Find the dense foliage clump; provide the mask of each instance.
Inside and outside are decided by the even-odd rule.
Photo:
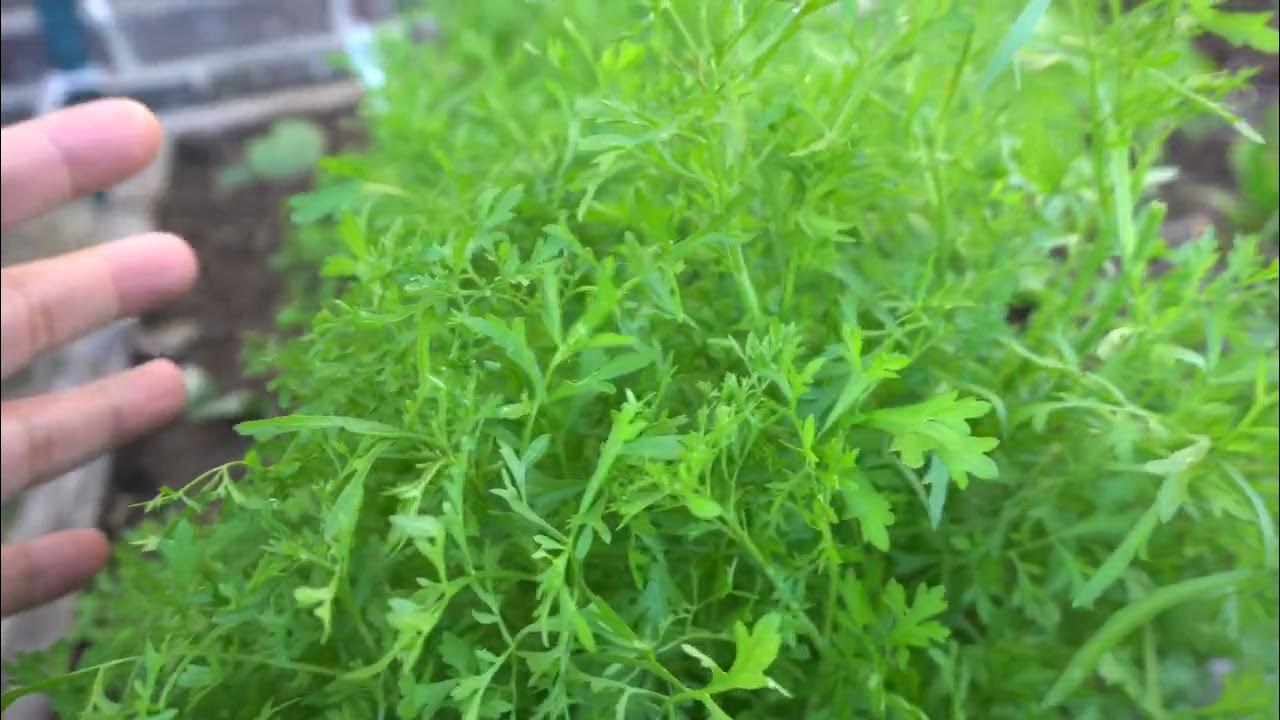
[[[1202,238],[1172,249],[1160,237],[1165,208],[1154,199],[1163,140],[1188,120],[1209,113],[1253,133],[1218,102],[1245,77],[1206,70],[1189,42],[1204,31],[1273,47],[1265,17],[1224,13],[1208,2],[868,2],[510,0],[459,3],[441,13],[442,40],[427,47],[387,44],[388,83],[365,103],[371,148],[324,161],[325,182],[292,204],[301,250],[323,253],[324,289],[301,332],[267,354],[282,415],[241,426],[259,440],[248,457],[156,502],[179,501],[138,534],[90,605],[76,674],[51,673],[57,653],[24,668],[78,717],[189,718],[1073,718],[1274,716],[1277,618],[1277,269],[1256,237]],[[1214,692],[1206,666],[1229,659],[1224,692]]]

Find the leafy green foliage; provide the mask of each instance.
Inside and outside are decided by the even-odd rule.
[[[230,191],[256,181],[285,181],[305,176],[313,170],[317,161],[324,155],[328,142],[324,130],[313,122],[295,118],[287,118],[275,122],[268,131],[247,141],[243,159],[220,169],[216,179],[217,185],[221,190]]]
[[[1251,236],[1236,237],[1224,258],[1214,238],[1166,248],[1150,181],[1167,134],[1205,112],[1236,121],[1219,102],[1241,77],[1200,72],[1188,44],[1194,34],[1231,25],[1211,3],[915,3],[623,2],[451,3],[439,47],[387,46],[388,82],[366,109],[370,150],[323,161],[324,184],[292,204],[310,256],[321,246],[331,295],[308,298],[305,330],[268,351],[273,390],[287,414],[241,426],[257,442],[246,460],[155,500],[175,508],[142,529],[88,606],[79,671],[53,652],[16,670],[81,717],[322,718],[868,718],[1181,717],[1206,700],[1209,661],[1228,658],[1235,668],[1214,713],[1273,706],[1276,667],[1277,271]]]
[[[1266,111],[1262,130],[1263,144],[1239,139],[1231,146],[1230,157],[1234,178],[1239,188],[1238,196],[1228,208],[1228,215],[1236,226],[1245,230],[1257,232],[1262,238],[1275,244],[1280,233],[1280,151],[1280,105],[1273,103]]]

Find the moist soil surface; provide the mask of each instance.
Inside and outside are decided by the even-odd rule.
[[[185,137],[175,142],[169,188],[156,210],[158,228],[182,236],[196,249],[202,271],[196,287],[181,299],[140,319],[135,352],[138,361],[161,355],[208,374],[217,394],[242,391],[261,399],[267,396],[264,379],[244,374],[242,351],[247,339],[272,331],[282,294],[282,282],[273,268],[273,258],[288,236],[287,200],[308,187],[311,178],[303,177],[285,182],[254,182],[229,191],[219,187],[219,172],[242,159],[245,143],[270,129],[261,125],[222,135]],[[103,526],[114,533],[135,522],[141,513],[133,505],[152,496],[160,486],[182,486],[206,470],[241,458],[248,443],[232,429],[241,418],[231,414],[212,420],[182,419],[117,451],[113,473],[113,500],[106,505]],[[352,113],[308,117],[326,131],[329,151],[357,148],[364,141]]]

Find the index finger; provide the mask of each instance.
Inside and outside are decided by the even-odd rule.
[[[157,120],[146,107],[132,100],[112,99],[91,102],[3,128],[0,159],[0,228],[6,229],[79,195],[102,189],[140,170],[152,160],[159,146],[161,131]]]

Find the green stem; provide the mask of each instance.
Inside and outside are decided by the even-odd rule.
[[[763,315],[760,308],[757,295],[750,277],[742,250],[740,245],[735,245],[730,252],[733,271],[743,301],[747,308],[748,313],[754,325],[763,325]]]
[[[1156,718],[1163,718],[1167,715],[1164,710],[1160,676],[1159,659],[1156,642],[1155,632],[1150,624],[1143,627],[1143,648],[1145,681],[1146,685],[1144,703],[1146,711]]]

